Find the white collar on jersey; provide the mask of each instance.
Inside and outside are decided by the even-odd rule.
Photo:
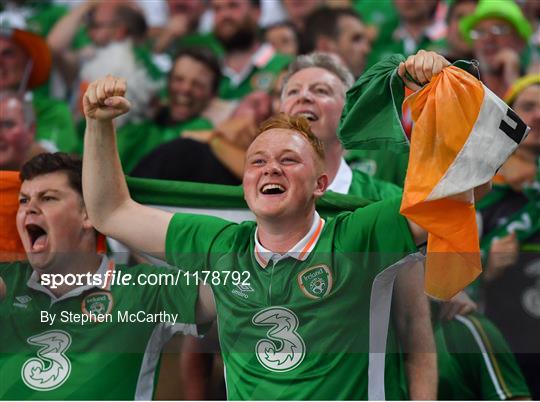
[[[262,43],[255,52],[250,59],[248,64],[239,72],[237,72],[230,68],[225,65],[222,69],[222,74],[228,78],[229,78],[234,87],[239,87],[247,78],[252,71],[256,68],[261,68],[267,65],[272,58],[276,53],[274,48],[268,43]]]
[[[275,263],[289,257],[302,261],[306,259],[317,243],[322,231],[325,222],[316,211],[315,211],[311,228],[305,236],[285,254],[281,254],[273,252],[263,247],[258,240],[258,227],[255,231],[255,241],[254,254],[257,261],[260,264],[262,268],[266,268],[269,262],[272,261]]]
[[[339,166],[338,170],[334,179],[327,189],[328,190],[343,194],[348,194],[350,187],[351,187],[353,174],[351,169],[343,158],[341,158],[340,166]]]
[[[41,284],[39,280],[39,275],[35,270],[31,275],[27,282],[27,286],[32,289],[45,293],[51,298],[51,305],[55,303],[69,298],[78,296],[87,290],[94,288],[110,290],[111,282],[115,267],[114,259],[109,260],[106,255],[103,255],[99,268],[93,275],[100,275],[99,283],[103,286],[97,286],[90,284],[76,287],[58,298],[46,287]],[[96,283],[99,281],[94,281],[92,282]],[[108,275],[106,273],[110,271]],[[86,280],[85,276],[84,280]]]

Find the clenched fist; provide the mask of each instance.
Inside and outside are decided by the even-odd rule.
[[[430,51],[419,50],[416,54],[408,57],[405,62],[400,63],[398,70],[398,74],[404,81],[407,87],[415,91],[421,88],[421,85],[427,84],[432,78],[432,77],[441,72],[444,68],[449,66],[451,64],[444,57],[434,52]]]
[[[108,75],[106,77],[92,82],[85,93],[83,99],[83,107],[84,113],[87,119],[93,119],[102,121],[111,120],[130,111],[131,106],[125,95],[127,89],[127,85],[124,79]]]

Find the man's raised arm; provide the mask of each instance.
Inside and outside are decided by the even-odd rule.
[[[171,213],[140,205],[131,199],[125,180],[118,154],[113,119],[128,112],[130,108],[129,101],[124,97],[127,88],[125,80],[116,77],[108,76],[90,84],[83,98],[83,106],[86,119],[86,127],[83,162],[83,195],[90,220],[97,230],[124,243],[128,246],[163,258],[167,228],[172,217]]]

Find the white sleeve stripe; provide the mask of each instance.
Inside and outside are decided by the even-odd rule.
[[[496,391],[498,395],[501,400],[507,400],[507,395],[503,391],[501,385],[498,380],[496,374],[485,346],[482,340],[480,335],[474,325],[469,319],[465,317],[460,315],[456,315],[456,319],[465,325],[469,329],[473,336],[480,349],[491,380]]]

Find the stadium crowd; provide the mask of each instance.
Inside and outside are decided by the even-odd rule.
[[[540,399],[540,0],[4,0],[0,6],[0,399],[382,399],[479,400]],[[482,275],[446,302],[424,295],[420,256],[392,277],[389,293],[378,287],[383,271],[426,247],[424,230],[397,215],[409,164],[409,153],[377,146],[349,147],[345,131],[353,109],[372,94],[373,112],[362,102],[363,122],[375,115],[384,84],[369,86],[389,64],[406,97],[433,83],[451,64],[482,82],[486,92],[506,102],[513,125],[502,130],[510,136],[528,125],[530,132],[497,171],[490,184],[474,189]],[[226,263],[250,265],[252,283],[225,294],[225,286],[169,286],[155,287],[67,285],[54,289],[39,283],[40,273],[94,273],[104,278],[114,270],[140,275],[171,272],[158,259],[177,267],[210,265],[218,272]],[[241,185],[257,225],[171,214],[134,204],[130,197],[132,183],[143,183],[159,191],[200,182],[233,192]],[[182,325],[146,323],[143,327],[95,321],[87,327],[42,323],[39,312],[132,310],[149,305],[153,312],[181,312]],[[276,159],[282,166],[268,167],[270,176],[290,175],[293,189],[315,196],[291,201],[289,210],[256,194],[257,176]],[[319,244],[338,254],[342,271],[333,272],[324,264],[287,277],[281,269],[296,272]],[[246,324],[237,297],[256,299],[251,285],[271,283],[261,304],[267,307]],[[397,115],[405,137],[410,139],[419,116],[411,102],[399,103]],[[315,212],[315,200],[323,198],[354,213],[335,220]],[[388,306],[389,321],[383,329],[382,350],[376,349],[374,306]],[[261,195],[279,195],[288,191],[278,180],[260,188]],[[251,345],[249,325],[263,327],[268,339]],[[115,265],[111,256],[117,248],[131,250],[124,264]],[[310,328],[297,331],[299,319],[287,306],[294,306]],[[210,192],[199,201],[203,209],[217,205]],[[356,265],[375,269],[360,278],[349,268]],[[490,160],[491,144],[484,144],[477,158]],[[377,251],[379,256],[357,257],[363,251]],[[291,292],[289,278],[301,291]],[[379,238],[391,245],[392,257]]]

